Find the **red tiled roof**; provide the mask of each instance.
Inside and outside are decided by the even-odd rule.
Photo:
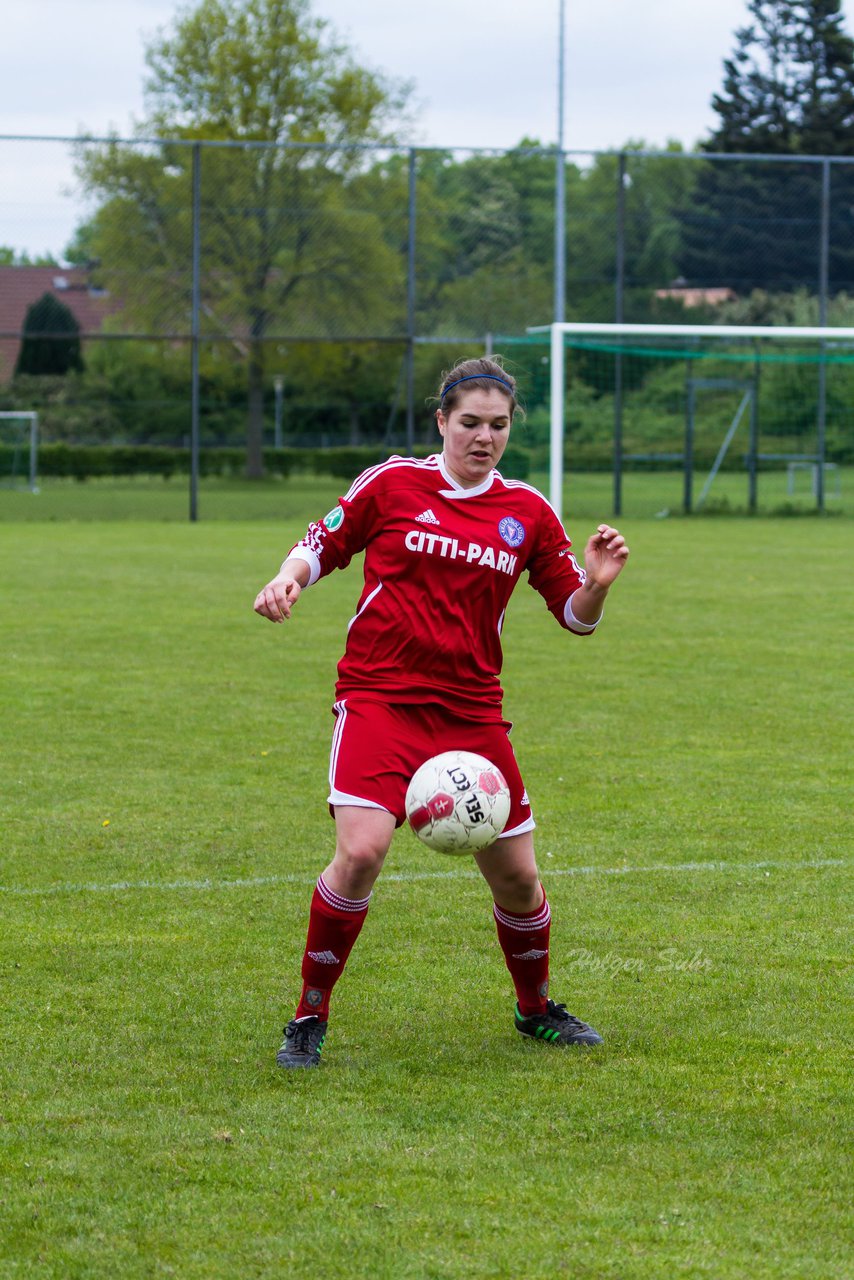
[[[82,333],[96,333],[101,330],[104,319],[119,308],[115,300],[93,288],[88,269],[79,267],[65,269],[51,266],[16,266],[0,265],[0,383],[8,381],[12,376],[17,358],[27,309],[47,292],[53,294],[65,304],[77,319]]]

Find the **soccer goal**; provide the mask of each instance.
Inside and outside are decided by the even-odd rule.
[[[12,488],[26,487],[33,493],[38,492],[37,479],[38,432],[38,414],[34,411],[0,411],[0,485]]]
[[[760,474],[778,472],[781,487],[793,464],[805,464],[814,478],[813,497],[820,511],[835,493],[827,491],[829,434],[850,434],[854,418],[854,328],[702,325],[588,324],[574,322],[532,327],[527,333],[550,335],[550,503],[562,513],[565,461],[572,465],[573,439],[602,429],[607,415],[613,440],[614,513],[621,515],[624,472],[668,469],[682,473],[681,509],[687,514],[698,510],[712,497],[721,471],[740,471],[746,478],[746,507],[757,511]]]

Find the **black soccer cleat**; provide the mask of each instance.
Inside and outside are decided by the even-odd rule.
[[[556,1003],[549,998],[545,1012],[527,1017],[522,1017],[517,1003],[515,1011],[515,1027],[522,1035],[554,1045],[597,1045],[602,1043],[602,1037],[591,1027],[567,1012],[565,1005]]]
[[[276,1056],[277,1065],[285,1069],[311,1068],[319,1066],[328,1024],[312,1015],[298,1020],[293,1018],[284,1029],[284,1041]]]

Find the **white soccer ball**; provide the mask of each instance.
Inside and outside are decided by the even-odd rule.
[[[459,855],[475,852],[492,843],[503,831],[510,813],[510,793],[507,783],[497,766],[483,756],[463,750],[452,750],[433,757],[420,766],[409,784],[405,803],[407,818],[415,834],[432,849],[441,853]]]

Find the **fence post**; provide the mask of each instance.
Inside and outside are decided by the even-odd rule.
[[[561,324],[565,319],[566,275],[566,221],[565,188],[564,121],[564,30],[565,15],[564,0],[559,0],[558,79],[558,132],[555,177],[555,253],[554,276],[554,309],[553,320]]]
[[[414,362],[416,319],[416,280],[415,261],[416,239],[416,196],[417,154],[415,148],[411,148],[409,156],[408,211],[407,286],[407,347],[406,448],[409,455],[413,455],[415,442],[414,397]]]
[[[553,318],[555,322],[563,322],[565,317],[566,270],[565,253],[566,217],[565,200],[565,160],[563,151],[559,150],[557,155],[555,179],[556,186],[555,201],[555,257]]]
[[[819,275],[819,323],[823,328],[827,323],[829,271],[830,189],[831,178],[830,161],[826,156],[822,163]],[[818,464],[816,482],[816,499],[818,510],[823,513],[825,506],[826,415],[827,373],[824,357],[825,346],[822,342],[821,355],[818,372],[817,446]]]
[[[201,148],[199,142],[194,142],[192,149],[192,289],[191,316],[191,424],[189,518],[192,523],[198,519],[199,440],[200,434],[199,341],[200,313],[200,234]]]
[[[625,151],[618,156],[617,198],[615,300],[615,322],[619,324],[624,320],[625,252],[625,184],[627,159]],[[618,351],[615,357],[613,499],[614,514],[618,517],[622,514],[622,413],[623,408],[622,353]]]
[[[693,465],[693,450],[694,440],[696,395],[693,377],[691,373],[689,360],[688,364],[689,376],[683,463],[683,506],[684,514],[690,515],[692,511]]]

